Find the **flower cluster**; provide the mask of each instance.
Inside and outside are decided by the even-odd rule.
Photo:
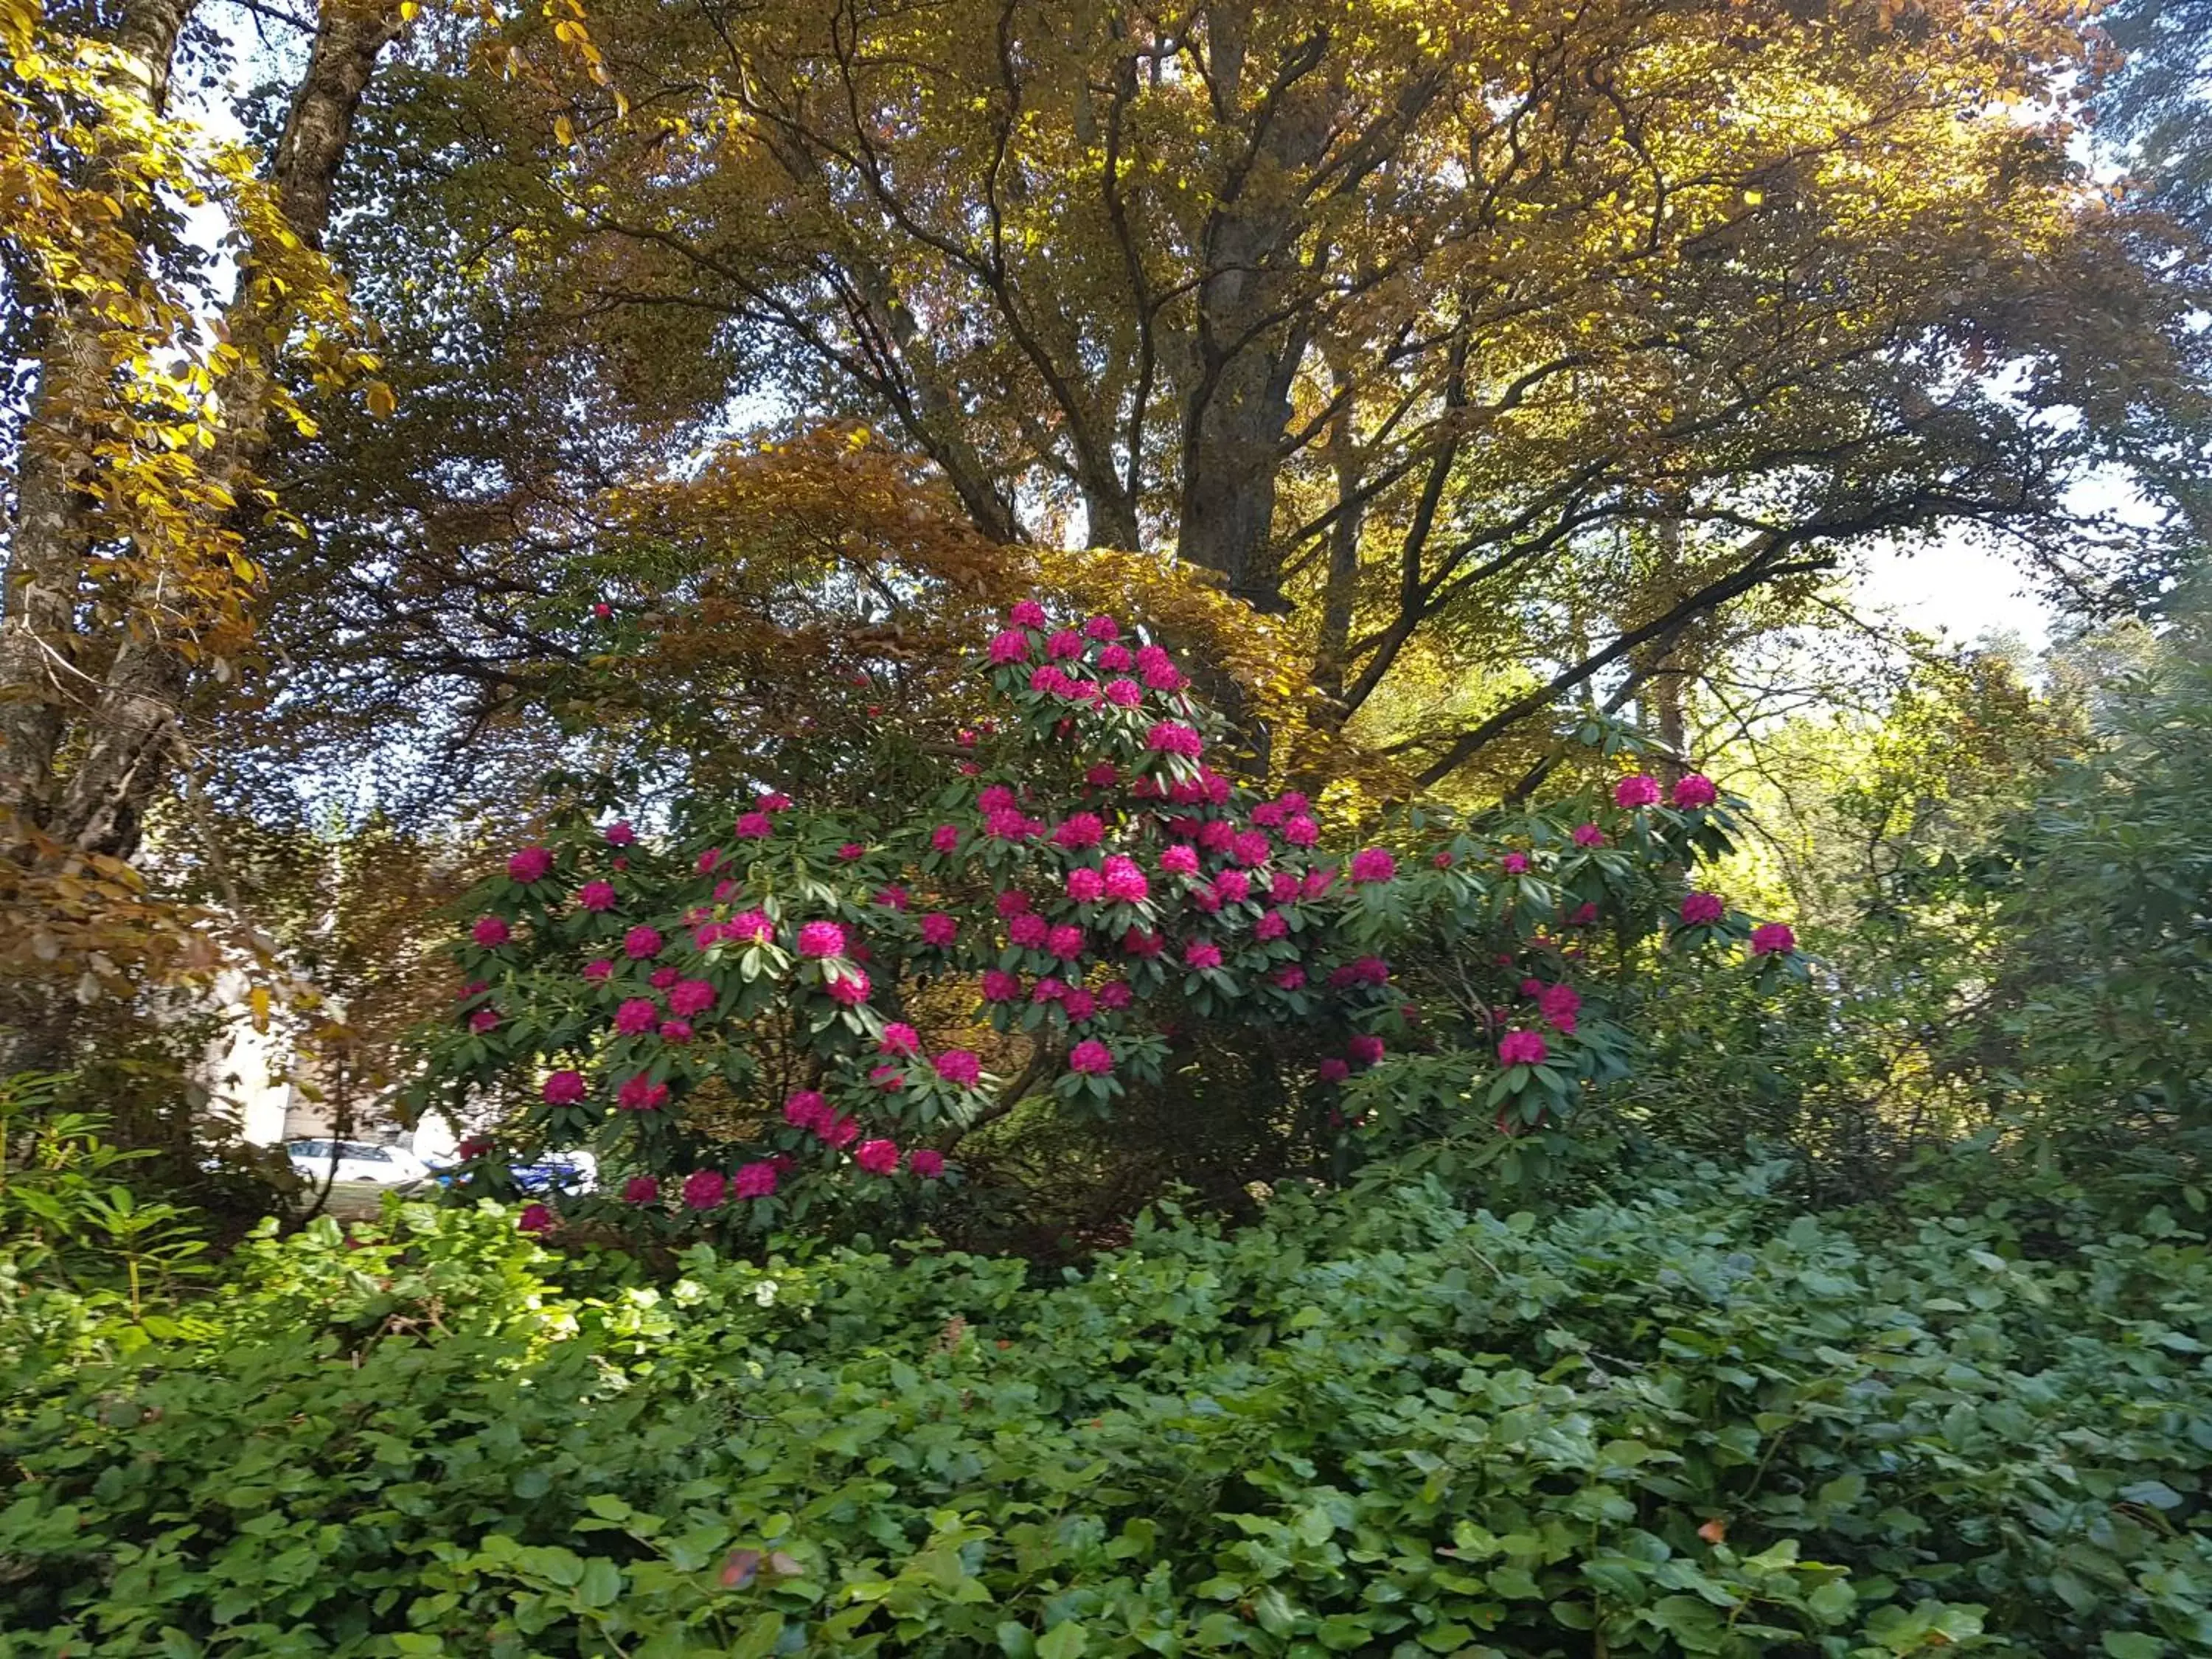
[[[509,1127],[515,1144],[592,1142],[611,1178],[593,1201],[659,1225],[771,1225],[826,1182],[856,1202],[913,1205],[949,1175],[963,1127],[1008,1103],[999,1091],[1029,1085],[1106,1109],[1127,1088],[1153,1086],[1190,1021],[1259,1027],[1285,1073],[1307,1080],[1323,1121],[1346,1124],[1333,1099],[1397,1051],[1461,1049],[1565,1091],[1609,1039],[1570,978],[1601,914],[1635,933],[1674,920],[1698,944],[1745,934],[1717,894],[1683,890],[1679,875],[1727,824],[1716,786],[1693,773],[1671,787],[1640,772],[1495,837],[1326,853],[1316,803],[1297,790],[1258,795],[1209,764],[1211,719],[1167,653],[1104,615],[1057,628],[1034,602],[1015,606],[980,657],[978,690],[1000,705],[958,728],[931,807],[868,824],[820,812],[769,788],[698,821],[595,828],[580,817],[509,857],[457,952],[470,979],[433,1080],[467,1087],[517,1070],[532,1076],[538,1115]],[[1463,1005],[1456,969],[1426,1019],[1383,950],[1413,961],[1492,961],[1492,992]],[[1764,963],[1791,956],[1790,928],[1771,922],[1748,933],[1748,951]],[[1622,864],[1632,851],[1651,894],[1643,913],[1624,909]],[[711,1087],[716,1130],[705,1137],[691,1103]]]

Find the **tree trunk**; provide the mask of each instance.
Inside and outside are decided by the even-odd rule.
[[[51,814],[56,836],[79,848],[127,859],[136,851],[144,809],[174,772],[176,726],[191,678],[191,664],[161,632],[161,595],[149,587],[135,596],[135,611],[155,623],[124,637],[89,715],[90,742]],[[397,3],[362,9],[331,3],[323,11],[307,70],[296,89],[272,167],[279,203],[293,231],[309,246],[319,247],[331,216],[335,180],[362,96],[380,57],[402,27]],[[240,358],[223,386],[223,405],[234,418],[206,465],[210,475],[243,502],[248,480],[269,444],[266,414],[274,370],[294,320],[289,305],[258,299],[252,271],[243,270],[224,321]]]
[[[28,296],[49,308],[43,352],[18,461],[17,505],[0,605],[0,850],[5,850],[9,817],[33,828],[46,822],[69,708],[83,701],[87,690],[74,623],[91,531],[87,512],[98,412],[110,405],[113,364],[90,297],[73,292]],[[177,40],[192,0],[133,0],[125,9],[102,78],[124,121],[153,125],[162,117]]]

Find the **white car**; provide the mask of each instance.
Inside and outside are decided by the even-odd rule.
[[[397,1186],[428,1179],[430,1170],[415,1154],[401,1147],[354,1141],[303,1139],[287,1143],[285,1150],[295,1172],[305,1180],[318,1184],[326,1181]]]

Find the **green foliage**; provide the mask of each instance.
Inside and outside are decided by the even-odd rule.
[[[104,1118],[57,1108],[68,1079],[38,1073],[0,1078],[0,1379],[30,1352],[83,1351],[87,1344],[140,1345],[149,1340],[181,1334],[187,1328],[161,1306],[177,1284],[206,1271],[199,1259],[205,1248],[185,1208],[141,1193],[123,1177],[123,1166],[150,1154],[117,1148],[103,1139]]]
[[[2109,1237],[2057,1210],[1941,1194],[1929,1208],[1789,1220],[1754,1175],[1730,1184],[1709,1169],[1695,1200],[1668,1190],[1534,1218],[1460,1212],[1431,1188],[1277,1198],[1263,1224],[1232,1235],[1169,1214],[1089,1269],[1040,1285],[1021,1264],[911,1250],[740,1263],[696,1246],[668,1289],[562,1290],[505,1213],[393,1205],[382,1228],[258,1241],[242,1259],[210,1336],[52,1375],[15,1395],[0,1423],[13,1498],[0,1512],[0,1654],[483,1654],[1327,1655],[1732,1654],[2183,1653],[2212,1644],[2212,1547],[2203,1524],[2212,1449],[2212,1261],[2163,1211]]]

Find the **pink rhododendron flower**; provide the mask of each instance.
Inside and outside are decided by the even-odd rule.
[[[544,1203],[534,1202],[524,1206],[518,1218],[518,1230],[527,1233],[538,1234],[550,1231],[555,1222],[554,1212]]]
[[[932,1180],[941,1177],[945,1168],[945,1160],[942,1153],[933,1149],[922,1148],[915,1150],[908,1154],[908,1163],[910,1171],[919,1178]]]
[[[1067,1062],[1071,1071],[1087,1075],[1104,1075],[1111,1073],[1115,1065],[1112,1053],[1104,1042],[1092,1037],[1078,1043],[1070,1051]]]
[[[854,1161],[861,1169],[876,1175],[889,1176],[896,1170],[900,1159],[899,1150],[893,1141],[884,1139],[872,1139],[861,1143],[854,1152]]]
[[[789,810],[793,805],[793,799],[787,794],[781,792],[769,791],[762,793],[757,796],[756,804],[758,809],[773,813]]]
[[[702,874],[712,873],[720,861],[721,854],[720,848],[709,847],[698,855],[695,866],[696,872]]]
[[[774,826],[772,818],[765,811],[753,811],[739,816],[733,825],[733,835],[741,839],[766,839],[773,834]]]
[[[1200,940],[1193,943],[1185,949],[1184,959],[1187,965],[1195,970],[1218,969],[1222,963],[1222,954],[1218,946],[1212,942]]]
[[[1032,672],[1029,680],[1029,687],[1031,691],[1065,697],[1073,693],[1077,684],[1055,665],[1040,665]]]
[[[1176,845],[1164,848],[1160,855],[1160,866],[1164,873],[1194,877],[1200,867],[1200,859],[1196,850],[1188,846]]]
[[[1317,866],[1308,871],[1302,883],[1302,893],[1308,897],[1316,897],[1327,893],[1334,884],[1337,872],[1334,866]]]
[[[1498,1054],[1500,1063],[1506,1066],[1536,1065],[1543,1063],[1548,1056],[1548,1048],[1541,1035],[1532,1031],[1516,1030],[1507,1032],[1499,1043]]]
[[[1108,681],[1103,686],[1102,694],[1106,701],[1117,707],[1133,708],[1140,705],[1143,700],[1143,690],[1135,681],[1126,677],[1117,677]]]
[[[1164,720],[1154,724],[1146,732],[1146,745],[1149,750],[1196,758],[1203,753],[1203,739],[1194,728],[1176,721]]]
[[[1568,919],[1570,925],[1579,926],[1589,926],[1598,919],[1598,908],[1595,902],[1585,902]]]
[[[681,1197],[685,1206],[693,1210],[704,1211],[717,1207],[724,1202],[728,1185],[726,1177],[717,1170],[699,1170],[687,1176],[682,1184]]]
[[[467,1023],[472,1030],[482,1033],[496,1028],[500,1022],[500,1017],[496,1011],[489,1007],[475,1010],[469,1017]]]
[[[1090,617],[1083,625],[1083,632],[1089,639],[1102,642],[1110,642],[1118,639],[1121,632],[1118,623],[1110,616],[1100,614]]]
[[[1795,933],[1789,924],[1779,922],[1765,922],[1753,929],[1749,942],[1751,952],[1755,957],[1793,952],[1796,948]]]
[[[1135,655],[1134,664],[1145,684],[1153,690],[1170,692],[1179,689],[1183,683],[1182,676],[1164,651],[1155,645],[1139,647]]]
[[[579,1103],[585,1099],[587,1090],[586,1079],[580,1073],[572,1069],[563,1069],[548,1075],[542,1087],[543,1097],[548,1104],[568,1105]]]
[[[1104,897],[1117,902],[1138,902],[1148,896],[1149,884],[1142,870],[1133,859],[1122,854],[1110,854],[1105,858],[1101,873],[1102,888]]]
[[[649,999],[638,998],[625,1000],[617,1009],[614,1022],[616,1031],[624,1035],[635,1035],[651,1030],[660,1017],[657,1003]]]
[[[545,847],[534,845],[522,848],[513,854],[507,861],[507,869],[510,878],[525,884],[532,884],[544,878],[552,869],[553,854]]]
[[[1221,894],[1212,886],[1194,890],[1187,896],[1187,901],[1192,908],[1205,915],[1217,915],[1222,908],[1223,901]]]
[[[609,960],[602,958],[588,963],[583,970],[583,976],[588,982],[601,983],[611,978],[613,969],[613,963]]]
[[[857,861],[866,856],[867,849],[864,844],[854,842],[849,842],[841,845],[837,850],[836,855],[842,861],[851,862]]]
[[[1008,923],[1007,930],[1010,941],[1013,945],[1024,949],[1039,949],[1044,946],[1049,936],[1050,928],[1044,918],[1031,912],[1015,915]]]
[[[664,941],[661,934],[651,927],[641,925],[631,928],[623,936],[624,954],[633,960],[644,960],[656,956],[662,948]]]
[[[954,943],[957,936],[958,924],[955,918],[945,913],[933,912],[921,916],[920,923],[920,934],[924,943],[937,948],[947,948]]]
[[[1504,873],[1516,875],[1527,873],[1529,869],[1529,860],[1526,855],[1518,852],[1512,852],[1504,854],[1500,861],[1501,867]]]
[[[507,921],[497,916],[488,915],[479,919],[471,928],[471,938],[478,946],[488,949],[495,949],[506,944],[511,936],[511,930]]]
[[[1684,776],[1676,782],[1671,793],[1671,803],[1676,809],[1692,810],[1711,806],[1717,799],[1717,790],[1712,781],[1703,774],[1692,773]]]
[[[649,977],[649,984],[655,989],[665,990],[673,986],[680,976],[678,969],[672,966],[664,966],[654,970]]]
[[[1540,1013],[1546,1021],[1562,1031],[1571,1035],[1583,1000],[1572,986],[1562,982],[1540,988],[1535,994]]]
[[[1108,1009],[1119,1012],[1127,1009],[1133,1002],[1133,988],[1123,980],[1109,980],[1101,985],[1097,992],[1098,1001]]]
[[[1261,915],[1254,926],[1254,935],[1256,939],[1265,942],[1281,939],[1286,936],[1288,930],[1287,918],[1279,908],[1271,908]]]
[[[704,1012],[713,1006],[716,998],[714,988],[708,981],[684,978],[669,988],[667,1001],[672,1012],[682,1018],[690,1018]]]
[[[751,910],[737,916],[723,926],[722,935],[725,939],[751,945],[766,944],[774,938],[774,924],[763,911]]]
[[[584,884],[578,891],[577,901],[581,908],[593,913],[613,908],[617,901],[616,890],[611,884],[604,880],[595,880]]]
[[[981,978],[981,994],[987,1002],[1003,1003],[1018,1000],[1022,995],[1021,982],[1018,975],[1001,969],[986,969]]]
[[[1019,602],[1010,610],[1008,616],[1009,622],[1018,627],[1042,629],[1048,625],[1047,615],[1040,603],[1031,599]]]
[[[608,844],[616,847],[627,847],[635,843],[637,836],[635,829],[627,820],[617,822],[607,827],[604,832],[604,838]]]
[[[872,1068],[869,1074],[870,1083],[878,1089],[888,1092],[895,1092],[903,1088],[905,1080],[903,1071],[898,1066],[884,1064]]]
[[[652,1082],[646,1075],[639,1074],[626,1080],[617,1091],[617,1104],[624,1109],[642,1110],[657,1109],[668,1099],[669,1091],[666,1084]]]
[[[976,803],[979,811],[986,813],[1012,809],[1018,805],[1017,797],[1012,788],[1003,784],[993,784],[979,792]]]
[[[1074,960],[1082,955],[1085,947],[1085,930],[1074,924],[1063,924],[1051,928],[1048,937],[1047,946],[1052,955],[1061,960]]]
[[[1286,990],[1301,989],[1307,982],[1306,970],[1300,964],[1291,963],[1277,969],[1271,978],[1277,986]]]
[[[1291,845],[1302,848],[1312,848],[1319,839],[1319,829],[1316,820],[1300,813],[1287,819],[1283,825],[1281,833],[1285,841]]]
[[[1212,890],[1224,902],[1243,902],[1250,896],[1250,878],[1241,870],[1225,870],[1217,873],[1213,878]]]
[[[778,1171],[774,1164],[765,1161],[756,1161],[741,1165],[736,1172],[730,1188],[731,1196],[738,1200],[754,1200],[773,1195],[778,1185]]]
[[[1278,871],[1271,877],[1269,884],[1269,895],[1272,901],[1278,904],[1286,903],[1297,897],[1301,890],[1298,876],[1290,871]]]
[[[1340,1084],[1350,1079],[1351,1070],[1348,1062],[1342,1058],[1330,1057],[1320,1061],[1316,1067],[1316,1079],[1324,1084]]]
[[[1360,884],[1387,883],[1394,879],[1396,873],[1395,861],[1389,851],[1378,848],[1368,848],[1355,854],[1350,861],[1347,872],[1350,882]]]
[[[1694,926],[1708,926],[1720,923],[1725,914],[1725,903],[1717,895],[1695,890],[1686,896],[1681,902],[1680,915],[1684,924]]]
[[[1039,980],[1031,991],[1031,1002],[1038,1004],[1060,1000],[1066,995],[1067,988],[1066,982],[1055,976],[1048,976]]]
[[[1001,919],[1009,919],[1028,912],[1031,907],[1031,901],[1027,894],[1018,890],[1007,890],[998,893],[995,902],[996,911]]]
[[[835,921],[817,921],[805,923],[799,928],[797,937],[797,950],[802,957],[818,959],[842,957],[847,952],[848,939],[845,929]]]
[[[1067,990],[1062,1000],[1064,1012],[1070,1023],[1080,1024],[1091,1018],[1097,1011],[1097,998],[1087,989],[1079,986]]]
[[[1103,836],[1104,826],[1099,816],[1086,811],[1072,814],[1054,830],[1051,839],[1056,845],[1071,849],[1083,849],[1097,845]]]
[[[994,666],[1017,664],[1027,659],[1030,647],[1026,635],[1020,629],[1011,629],[996,633],[989,642],[988,649],[988,660]]]
[[[1031,838],[1040,829],[1038,822],[1015,810],[1008,809],[987,814],[984,824],[986,834],[994,840],[1018,842]]]
[[[1656,805],[1660,798],[1660,787],[1656,779],[1647,774],[1636,774],[1621,779],[1613,788],[1613,799],[1616,805],[1626,811]]]
[[[1606,843],[1607,837],[1601,828],[1594,823],[1586,822],[1577,826],[1571,835],[1575,845],[1587,848],[1600,847]]]
[[[630,1176],[624,1183],[623,1196],[625,1202],[636,1205],[659,1202],[661,1194],[659,1180],[649,1174]]]
[[[936,1057],[933,1066],[938,1076],[944,1080],[961,1086],[972,1088],[977,1085],[981,1076],[979,1058],[973,1052],[961,1049],[945,1050]]]
[[[1122,950],[1130,955],[1146,958],[1158,957],[1164,948],[1164,942],[1159,934],[1142,928],[1133,927],[1125,933],[1121,941]]]
[[[954,824],[945,823],[936,826],[931,835],[931,843],[934,850],[942,854],[951,854],[957,851],[960,838],[960,830]]]
[[[894,884],[881,890],[874,896],[872,902],[876,906],[902,912],[909,907],[910,896],[905,886]]]
[[[1066,879],[1066,891],[1068,897],[1076,902],[1091,902],[1102,898],[1105,891],[1104,878],[1099,871],[1085,867],[1079,867],[1068,872]]]
[[[662,1023],[659,1029],[659,1035],[664,1042],[681,1045],[690,1042],[695,1035],[692,1026],[687,1022],[677,1019],[671,1019]]]
[[[871,982],[866,972],[857,968],[850,968],[826,981],[825,988],[833,1000],[845,1006],[853,1006],[865,1001],[870,994]]]
[[[1361,1033],[1348,1039],[1346,1048],[1349,1057],[1356,1064],[1370,1066],[1380,1061],[1385,1052],[1385,1045],[1382,1037]]]
[[[1238,865],[1249,867],[1265,862],[1272,851],[1272,846],[1267,835],[1261,830],[1248,830],[1233,834],[1229,848],[1231,859]]]
[[[879,1052],[888,1054],[912,1056],[920,1054],[921,1043],[919,1034],[913,1025],[900,1021],[886,1024],[878,1042]]]
[[[1117,674],[1132,667],[1133,658],[1126,646],[1116,643],[1107,645],[1098,654],[1098,664],[1102,670]]]
[[[1455,861],[1453,854],[1448,851],[1440,851],[1433,854],[1431,861],[1435,868],[1443,870],[1452,867]]]
[[[1081,636],[1075,630],[1064,629],[1053,633],[1048,639],[1046,647],[1048,658],[1056,661],[1071,659],[1081,656],[1085,648]]]
[[[784,1104],[783,1115],[787,1123],[796,1127],[817,1130],[829,1123],[833,1115],[826,1098],[818,1091],[799,1090],[788,1096]]]
[[[1279,828],[1289,816],[1288,809],[1279,801],[1270,801],[1255,806],[1249,815],[1251,821],[1264,829]]]

